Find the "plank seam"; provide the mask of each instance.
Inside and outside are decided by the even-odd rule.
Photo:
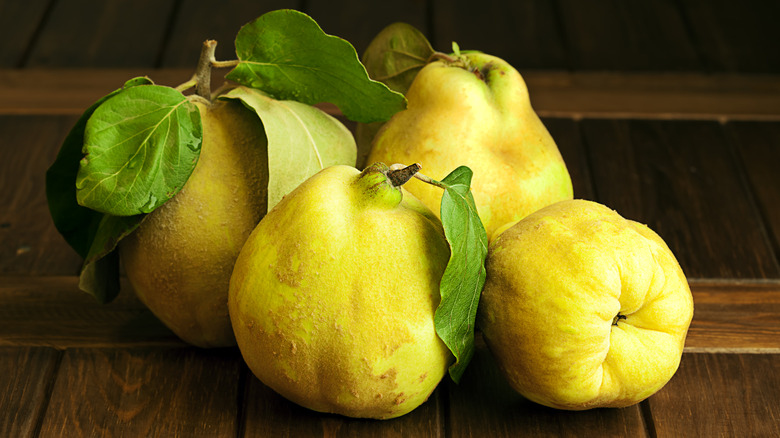
[[[57,352],[52,369],[47,376],[47,383],[44,391],[43,400],[39,416],[37,419],[31,436],[37,437],[40,436],[46,415],[52,396],[55,384],[58,378],[64,354],[64,350],[56,349]]]
[[[652,410],[650,406],[649,401],[647,399],[640,402],[640,411],[647,435],[650,438],[657,438],[657,431],[655,426],[655,422],[652,414]]]
[[[755,188],[748,175],[747,165],[737,151],[738,146],[737,135],[733,124],[722,124],[722,130],[726,139],[729,153],[737,169],[738,177],[743,188],[748,194],[747,200],[756,214],[760,221],[760,231],[763,237],[774,256],[774,261],[775,275],[780,274],[780,249],[776,245],[779,236],[775,236],[772,229],[768,224],[770,223],[768,215],[765,208],[763,208],[757,197]]]
[[[50,0],[42,15],[38,24],[31,36],[27,46],[18,60],[17,67],[22,68],[26,66],[37,44],[44,29],[48,23],[53,10],[55,6],[56,0]]]

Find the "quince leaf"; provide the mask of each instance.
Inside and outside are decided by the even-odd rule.
[[[154,84],[151,80],[145,77],[138,77],[128,80],[122,87],[101,98],[87,109],[78,120],[66,137],[54,162],[46,172],[46,192],[49,210],[56,228],[71,247],[85,260],[80,275],[80,288],[104,303],[111,301],[119,293],[119,263],[114,250],[118,241],[137,227],[143,216],[118,217],[105,214],[80,205],[77,201],[76,181],[79,168],[79,163],[83,156],[84,133],[87,123],[99,106],[109,99],[132,87]]]
[[[152,84],[151,80],[145,77],[139,77],[127,81],[122,88],[115,90],[97,101],[84,112],[71,129],[64,141],[53,164],[49,167],[46,173],[46,193],[49,210],[55,226],[66,241],[82,258],[86,258],[103,214],[82,206],[77,202],[75,181],[79,170],[79,163],[83,156],[84,133],[87,122],[98,107],[108,99],[127,89],[135,86]]]
[[[439,182],[445,189],[441,204],[440,214],[446,237],[451,249],[451,255],[440,284],[441,302],[436,310],[434,320],[437,333],[453,353],[457,361],[448,369],[451,377],[457,384],[474,353],[474,331],[477,308],[486,277],[485,260],[488,250],[487,234],[479,216],[470,189],[472,172],[467,166],[460,166]]]
[[[370,77],[386,84],[391,89],[400,93],[405,94],[419,71],[426,65],[429,59],[435,52],[427,39],[418,29],[407,23],[393,23],[385,28],[376,35],[367,48],[363,55],[362,60]]]
[[[277,100],[256,89],[244,87],[237,87],[219,97],[225,99],[239,99],[247,107],[256,112],[263,124],[268,142],[268,210],[278,203],[283,197],[312,175],[326,167],[338,164],[355,165],[356,157],[356,148],[354,139],[350,131],[339,121],[318,108],[293,100]]]
[[[238,33],[235,43],[239,64],[225,77],[248,87],[259,89],[278,100],[294,100],[311,105],[323,102],[335,104],[348,119],[364,123],[388,120],[391,116],[405,107],[405,96],[389,89],[386,85],[370,79],[353,46],[345,40],[325,33],[311,17],[296,10],[277,10],[265,14],[242,27]]]
[[[140,87],[132,87],[108,99],[97,108],[87,122],[84,135],[84,157],[81,161],[76,181],[77,199],[80,205],[105,213],[118,216],[129,216],[151,212],[176,194],[183,186],[192,172],[199,157],[202,140],[202,129],[199,111],[196,106],[178,91],[169,87],[148,85]]]
[[[110,302],[116,297],[120,290],[119,273],[119,258],[115,250],[118,242],[137,228],[146,216],[145,213],[133,216],[121,216],[103,215],[98,225],[95,235],[84,262],[79,279],[79,289],[92,295],[100,302],[105,303]]]

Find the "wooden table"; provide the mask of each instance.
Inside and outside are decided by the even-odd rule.
[[[190,76],[201,40],[215,37],[222,42],[217,58],[228,59],[231,39],[239,25],[270,9],[303,6],[296,1],[240,2],[141,0],[123,2],[28,0],[24,2],[0,1],[0,436],[245,436],[489,436],[727,436],[780,437],[780,59],[777,3],[696,0],[651,2],[539,0],[501,4],[405,0],[368,5],[359,1],[306,1],[306,9],[328,32],[345,37],[361,50],[383,25],[400,19],[422,28],[441,51],[455,38],[463,48],[478,48],[509,59],[525,75],[535,107],[558,144],[573,176],[576,197],[599,201],[659,232],[676,254],[691,284],[696,310],[679,371],[667,386],[644,402],[628,408],[567,412],[537,406],[508,389],[483,342],[459,386],[445,379],[427,403],[402,418],[386,421],[358,420],[306,411],[276,395],[250,373],[236,349],[201,350],[182,343],[141,305],[127,286],[115,302],[102,306],[77,289],[77,275],[81,261],[58,234],[48,216],[43,175],[77,116],[93,101],[135,75],[147,74],[163,85],[176,85]]]

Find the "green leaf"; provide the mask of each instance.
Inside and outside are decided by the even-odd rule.
[[[385,28],[377,34],[363,54],[362,61],[370,77],[375,80],[385,83],[391,89],[400,93],[405,94],[419,71],[427,64],[434,51],[426,37],[414,27],[406,23],[394,23]]]
[[[467,167],[461,165],[440,182],[445,189],[441,204],[441,218],[447,240],[451,249],[451,256],[440,283],[441,301],[435,313],[435,326],[438,334],[455,356],[456,361],[449,369],[450,376],[457,384],[474,353],[474,330],[477,308],[486,276],[485,263],[488,247],[488,241],[485,229],[478,215],[470,189],[472,171]]]
[[[107,303],[114,299],[119,292],[120,287],[119,280],[119,261],[115,251],[118,242],[138,227],[146,214],[131,216],[119,216],[103,215],[99,223],[94,237],[80,274],[79,285],[80,289],[94,296],[100,303]]]
[[[119,216],[128,216],[151,212],[178,192],[190,176],[199,156],[202,139],[202,129],[198,108],[179,92],[172,88],[154,85],[132,87],[108,99],[96,108],[86,124],[84,139],[84,157],[81,162],[76,181],[77,197],[79,204],[97,211]]]
[[[68,243],[82,258],[86,258],[103,214],[82,206],[78,204],[76,194],[76,180],[80,161],[83,157],[84,131],[88,120],[99,106],[108,99],[129,88],[141,85],[149,85],[153,82],[145,77],[139,77],[127,81],[122,88],[116,90],[100,99],[86,110],[78,120],[66,137],[54,162],[46,172],[46,192],[49,210],[56,228]]]
[[[296,101],[282,101],[274,99],[258,90],[245,87],[237,87],[220,98],[238,99],[251,109],[255,111],[262,121],[268,141],[268,167],[269,171],[268,206],[269,210],[285,196],[309,177],[320,170],[336,164],[355,165],[356,149],[354,138],[348,129],[336,119],[315,107]]]
[[[364,123],[388,120],[391,116],[405,107],[405,97],[389,89],[386,85],[370,79],[353,46],[348,42],[335,36],[327,35],[311,17],[294,10],[279,10],[265,14],[241,28],[235,42],[236,52],[240,62],[226,77],[243,85],[261,90],[279,100],[294,100],[311,105],[322,102],[334,103],[348,119]]]

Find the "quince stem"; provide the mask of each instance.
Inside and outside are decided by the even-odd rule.
[[[217,40],[205,40],[202,46],[196,70],[192,77],[187,81],[174,88],[181,93],[190,88],[195,87],[195,94],[210,102],[212,97],[211,82],[211,68],[220,68],[233,67],[239,64],[240,60],[218,61],[215,58],[215,52],[217,44]]]
[[[425,183],[433,185],[440,188],[445,189],[449,186],[441,182],[431,178],[419,172],[419,169],[421,169],[421,165],[419,163],[415,163],[415,164],[408,166],[401,164],[394,164],[389,167],[391,172],[388,172],[388,176],[393,182],[393,186],[399,186],[403,184],[409,180],[412,176]],[[411,172],[407,178],[403,180],[400,184],[396,184],[391,174],[404,171],[411,168],[416,166],[416,169],[412,172]]]
[[[390,167],[390,171],[386,173],[388,178],[394,187],[399,187],[404,184],[417,174],[417,173],[422,166],[418,163],[407,166],[396,164]]]

